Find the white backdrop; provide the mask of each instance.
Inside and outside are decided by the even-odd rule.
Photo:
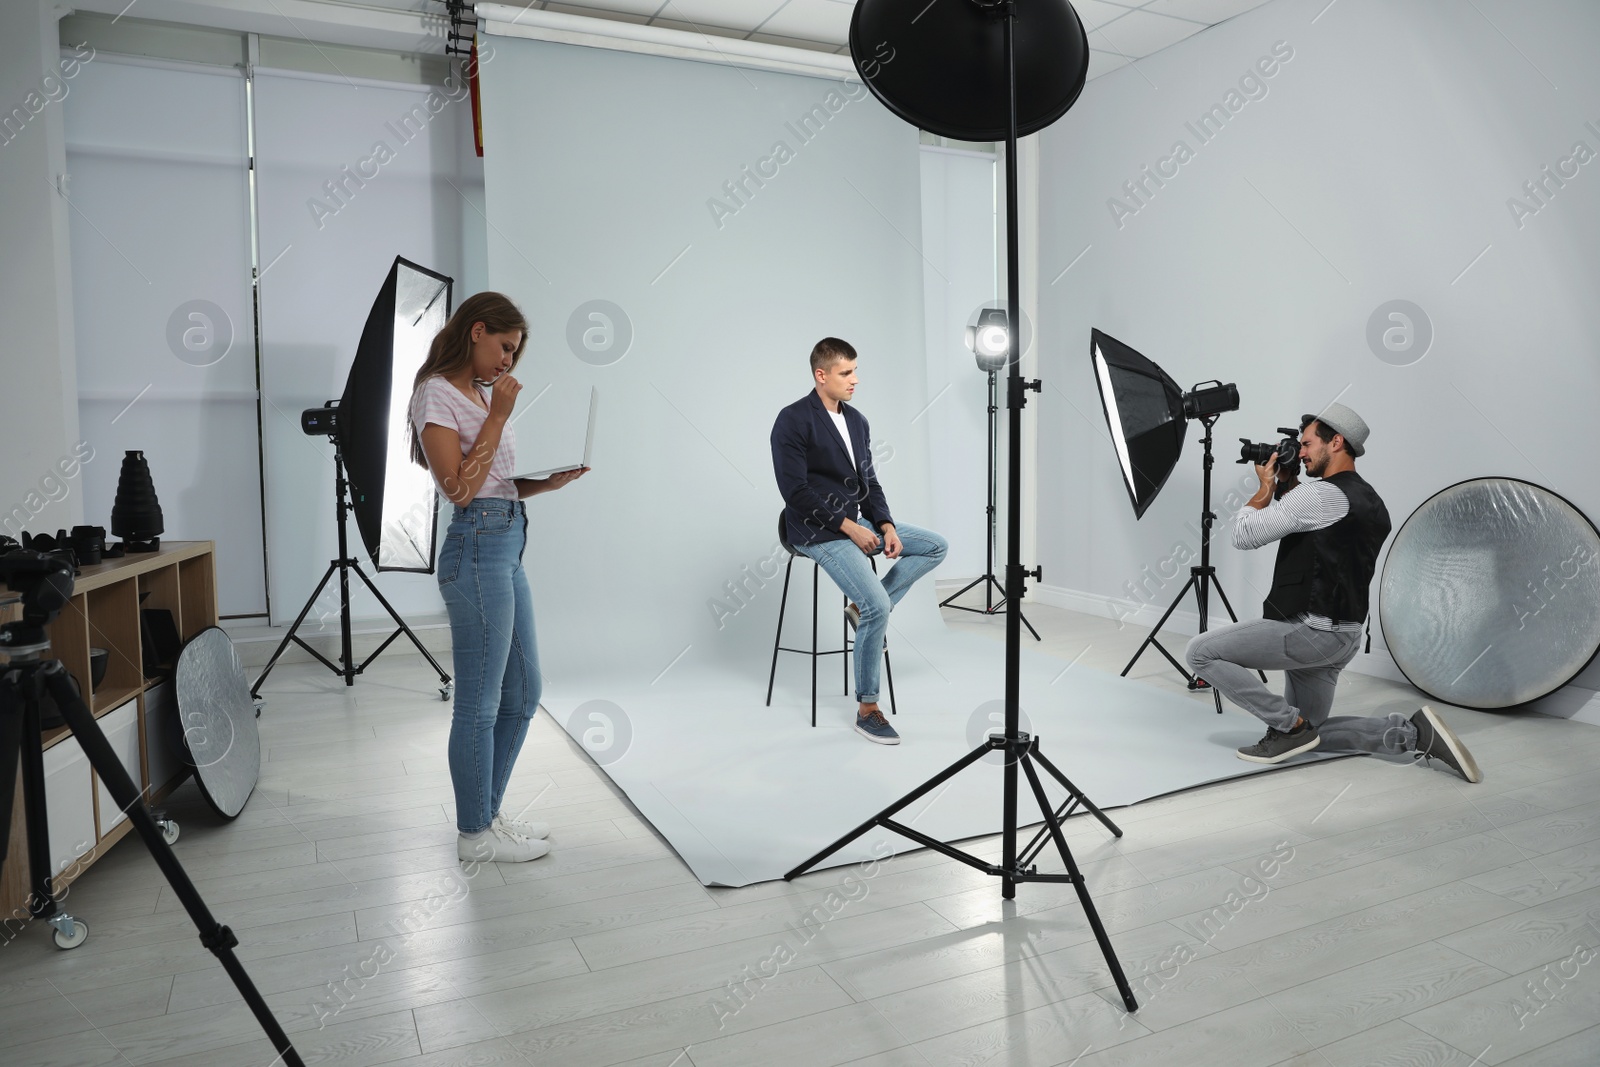
[[[1092,82],[1069,115],[1041,135],[1041,277],[1047,280],[1089,248],[1065,279],[1041,291],[1040,549],[1052,586],[1166,606],[1186,576],[1200,507],[1198,428],[1161,498],[1135,523],[1107,440],[1087,356],[1089,329],[1098,326],[1141,350],[1186,386],[1212,376],[1239,383],[1244,408],[1219,422],[1216,511],[1244,468],[1233,465],[1240,435],[1260,440],[1337,397],[1367,418],[1373,435],[1359,468],[1384,497],[1396,527],[1430,494],[1463,478],[1505,474],[1547,485],[1600,519],[1600,481],[1575,440],[1600,389],[1599,303],[1600,163],[1571,162],[1577,141],[1600,153],[1600,74],[1590,54],[1600,35],[1600,7],[1580,0],[1547,3],[1351,0],[1277,0]],[[1368,341],[1369,319],[1389,300],[1411,300],[1432,322],[1432,348],[1378,354]],[[1224,532],[1214,560],[1238,610],[1254,614],[1270,581],[1272,553],[1232,551]],[[1522,187],[1565,159],[1568,176],[1538,205]],[[1226,118],[1198,136],[1194,124],[1216,104]],[[1159,187],[1144,176],[1146,166],[1170,174]],[[1181,139],[1191,158],[1165,164]],[[1540,208],[1518,219],[1511,198]],[[1144,181],[1145,195],[1133,199],[1125,183]]]
[[[490,280],[521,304],[531,323],[531,341],[519,374],[530,397],[554,388],[518,417],[518,443],[537,439],[552,409],[579,403],[592,383],[602,391],[594,472],[567,489],[531,500],[529,566],[545,671],[552,680],[651,678],[673,665],[721,664],[764,677],[778,605],[782,553],[774,554],[781,498],[773,480],[768,438],[776,412],[811,388],[806,357],[817,339],[842,336],[860,351],[858,407],[869,419],[889,504],[904,521],[929,525],[926,423],[912,421],[926,403],[917,132],[890,115],[858,84],[517,39],[494,39],[497,60],[483,67]],[[568,318],[593,299],[612,302],[631,325],[631,346],[579,358],[568,341]],[[770,176],[735,202],[723,187],[763,161]],[[815,105],[824,111],[804,140],[792,131]],[[773,159],[779,141],[788,145],[787,162]]]

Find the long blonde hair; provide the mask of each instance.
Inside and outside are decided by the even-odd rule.
[[[425,380],[436,375],[448,377],[469,366],[472,358],[471,329],[477,323],[482,321],[488,333],[494,334],[521,331],[521,340],[512,358],[513,370],[528,344],[528,324],[523,314],[514,302],[499,292],[485,291],[473,295],[462,302],[433,339],[428,356],[414,379],[412,396]],[[420,443],[415,423],[409,425],[411,459],[427,469],[427,460]]]

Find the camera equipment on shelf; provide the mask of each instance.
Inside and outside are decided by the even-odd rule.
[[[58,946],[74,947],[87,936],[87,925],[60,910],[52,888],[40,720],[41,695],[47,691],[112,799],[127,816],[200,933],[201,943],[217,957],[287,1067],[304,1067],[301,1059],[234,953],[239,940],[231,930],[215,920],[172,851],[169,840],[59,660],[47,659],[51,649],[47,625],[71,600],[74,587],[72,564],[50,555],[18,549],[0,556],[0,577],[20,598],[23,619],[0,625],[0,649],[10,660],[0,668],[0,827],[10,828],[17,770],[21,766],[28,829],[29,916],[50,922]],[[9,831],[0,836],[0,864],[4,863],[10,840]]]
[[[130,553],[153,552],[159,550],[160,536],[164,531],[163,515],[155,490],[148,462],[142,451],[126,450],[121,466],[118,485],[111,513],[111,529],[113,534],[123,539],[121,548]]]

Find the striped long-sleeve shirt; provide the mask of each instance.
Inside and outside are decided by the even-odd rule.
[[[1327,528],[1346,516],[1349,510],[1348,498],[1335,485],[1322,481],[1302,482],[1263,509],[1241,508],[1235,520],[1232,533],[1232,546],[1243,551],[1258,548],[1292,534]],[[1304,621],[1313,628],[1338,631],[1357,631],[1361,629],[1361,621],[1335,623],[1326,616],[1307,613]]]

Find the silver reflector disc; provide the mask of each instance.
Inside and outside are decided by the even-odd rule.
[[[260,746],[253,700],[234,646],[222,628],[211,627],[194,636],[181,650],[175,669],[175,688],[182,735],[202,794],[213,809],[231,819],[242,811],[260,775]]]
[[[1380,619],[1383,636],[1398,667],[1412,684],[1430,696],[1457,706],[1501,709],[1530,701],[1558,690],[1580,672],[1600,648],[1600,534],[1586,516],[1561,497],[1532,483],[1506,478],[1485,478],[1458,483],[1429,498],[1404,522],[1389,550],[1381,581]]]

